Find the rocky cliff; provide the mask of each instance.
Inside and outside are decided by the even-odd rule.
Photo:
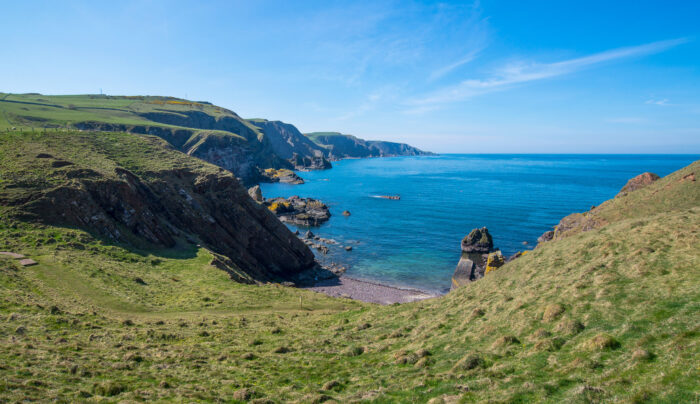
[[[0,205],[11,208],[12,215],[21,219],[84,229],[110,242],[125,244],[141,249],[171,248],[188,243],[198,243],[210,250],[218,257],[213,264],[227,271],[233,279],[244,282],[284,280],[315,265],[313,253],[266,208],[253,201],[235,177],[229,172],[168,149],[168,145],[160,139],[121,134],[101,134],[56,133],[37,138],[25,133],[1,146],[14,151],[3,164],[3,186],[0,190]],[[43,178],[32,178],[32,172],[44,172]]]
[[[304,134],[310,139],[324,150],[324,155],[331,160],[337,160],[345,158],[386,157],[397,156],[418,156],[433,155],[433,153],[423,151],[406,144],[381,141],[368,141],[351,135],[347,135],[335,132],[315,132]]]
[[[270,121],[263,119],[254,119],[248,121],[260,129],[268,139],[273,150],[276,155],[288,161],[298,170],[306,170],[327,169],[331,168],[331,163],[325,158],[323,149],[301,133],[294,125],[289,124],[279,121]]]

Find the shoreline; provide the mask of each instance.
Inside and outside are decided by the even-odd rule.
[[[310,290],[333,297],[342,297],[372,303],[387,305],[395,303],[405,303],[437,297],[442,295],[416,289],[403,288],[385,285],[371,281],[363,280],[342,275],[336,278],[326,279],[315,282],[312,286],[304,287],[304,289]]]

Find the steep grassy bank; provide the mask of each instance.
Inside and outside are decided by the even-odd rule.
[[[102,241],[80,230],[6,218],[15,207],[0,207],[0,250],[23,253],[39,262],[38,266],[20,267],[15,260],[0,257],[0,400],[118,401],[131,400],[301,402],[484,402],[691,402],[699,400],[700,310],[700,190],[696,181],[682,180],[700,169],[698,162],[604,207],[606,224],[549,243],[442,298],[395,306],[376,306],[274,285],[243,285],[231,281],[226,273],[209,265],[211,253],[192,244],[187,248],[152,247],[140,249]],[[24,188],[24,176],[2,176],[3,189],[10,191]],[[30,165],[26,172],[35,179],[54,178],[47,167]],[[134,160],[135,150],[106,147],[124,154],[120,164]],[[15,148],[0,147],[10,158]],[[148,164],[161,164],[161,159],[152,158]]]
[[[286,279],[315,265],[312,252],[266,209],[251,200],[247,192],[229,172],[176,151],[160,138],[119,133],[50,132],[44,133],[0,133],[0,205],[7,207],[6,214],[21,220],[82,229],[108,242],[144,250],[156,248],[188,249],[199,243],[217,254],[216,263],[234,279],[241,282],[266,281]]]

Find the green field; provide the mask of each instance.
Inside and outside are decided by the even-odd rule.
[[[602,205],[596,211],[607,223],[603,227],[548,243],[479,280],[440,298],[402,305],[377,306],[273,284],[241,285],[210,265],[211,251],[196,246],[162,249],[113,243],[81,230],[16,219],[22,205],[8,203],[71,181],[62,171],[34,158],[35,153],[48,152],[89,166],[104,175],[111,175],[114,165],[125,166],[142,176],[186,164],[193,170],[219,170],[215,167],[172,151],[157,137],[125,134],[38,131],[1,133],[0,140],[0,250],[21,253],[39,262],[37,266],[21,267],[16,260],[0,256],[0,402],[47,401],[312,402],[564,402],[697,402],[700,398],[700,188],[691,173],[698,174],[699,162],[640,190]]]
[[[21,131],[39,131],[63,129],[73,129],[80,123],[106,123],[115,125],[168,128],[174,130],[192,130],[192,127],[169,124],[156,121],[143,116],[144,114],[155,113],[184,117],[183,113],[194,111],[203,113],[217,119],[228,117],[238,121],[249,130],[261,136],[257,128],[239,117],[233,112],[206,102],[197,102],[169,97],[143,96],[72,95],[58,96],[35,94],[14,94],[0,93],[0,131],[16,130]],[[242,134],[230,131],[194,128],[191,135],[205,135],[233,136],[245,140]]]

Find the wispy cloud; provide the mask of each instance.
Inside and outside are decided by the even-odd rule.
[[[379,103],[393,97],[392,95],[395,91],[394,87],[387,86],[368,94],[360,104],[360,105],[353,109],[336,118],[338,120],[348,120],[362,115],[376,108]]]
[[[655,105],[664,106],[670,105],[668,99],[650,99],[646,101],[645,104]]]
[[[440,68],[433,71],[428,78],[429,82],[433,81],[444,76],[455,69],[473,61],[477,56],[482,49],[478,48],[471,51],[467,53],[464,57],[457,61],[446,66]]]
[[[464,100],[478,95],[502,90],[518,84],[566,75],[607,62],[658,53],[687,42],[686,38],[654,42],[637,46],[613,49],[583,57],[552,63],[520,63],[510,64],[496,70],[490,77],[483,79],[469,79],[421,97],[406,102],[411,107],[407,112],[413,112],[418,109]]]

